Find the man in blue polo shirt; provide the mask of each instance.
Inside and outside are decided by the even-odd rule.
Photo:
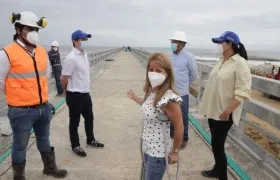
[[[171,41],[171,48],[173,52],[172,56],[171,54],[171,59],[173,67],[175,79],[175,85],[176,89],[183,100],[183,103],[181,107],[182,108],[182,112],[184,124],[184,135],[182,144],[181,149],[185,148],[189,139],[188,132],[189,121],[188,117],[189,103],[189,88],[190,84],[194,82],[196,80],[197,76],[197,67],[194,56],[185,49],[184,48],[187,42],[186,36],[184,32],[178,31],[176,31],[170,39]],[[174,133],[174,128],[172,124],[171,125],[171,129],[170,130],[171,136],[173,139]]]

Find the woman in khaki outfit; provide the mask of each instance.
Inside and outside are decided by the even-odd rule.
[[[203,176],[211,178],[217,178],[220,180],[227,180],[227,161],[224,147],[228,132],[233,124],[238,126],[240,119],[244,100],[249,99],[251,90],[251,82],[252,84],[250,69],[247,62],[248,57],[244,46],[240,41],[238,35],[231,31],[227,31],[218,38],[212,38],[213,43],[216,43],[221,50],[221,57],[220,59],[209,75],[208,82],[204,92],[200,106],[199,114],[207,118],[208,120],[212,138],[212,147],[215,163],[213,169],[201,171]]]

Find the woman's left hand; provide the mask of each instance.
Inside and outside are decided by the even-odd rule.
[[[172,152],[172,154],[171,152],[168,156],[169,160],[169,164],[174,164],[178,162],[179,158],[179,154],[177,153]]]
[[[222,120],[226,121],[229,120],[230,113],[228,111],[224,111],[220,116],[219,118]]]

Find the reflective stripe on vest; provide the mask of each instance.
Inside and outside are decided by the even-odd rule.
[[[13,106],[28,106],[37,105],[48,101],[48,85],[46,73],[47,67],[48,56],[46,50],[42,47],[38,46],[36,47],[34,57],[33,57],[21,46],[15,42],[5,47],[4,50],[7,54],[10,61],[11,66],[5,81],[5,89],[7,104]]]
[[[13,73],[9,72],[7,76],[7,77],[12,78],[36,78],[36,74],[35,72],[27,73]],[[46,76],[46,71],[41,71],[43,72],[38,72],[40,78],[41,77]]]

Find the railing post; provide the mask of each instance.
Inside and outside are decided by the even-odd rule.
[[[242,110],[241,119],[240,120],[238,128],[242,133],[244,133],[246,122],[244,121],[246,118],[246,112],[243,108]]]

